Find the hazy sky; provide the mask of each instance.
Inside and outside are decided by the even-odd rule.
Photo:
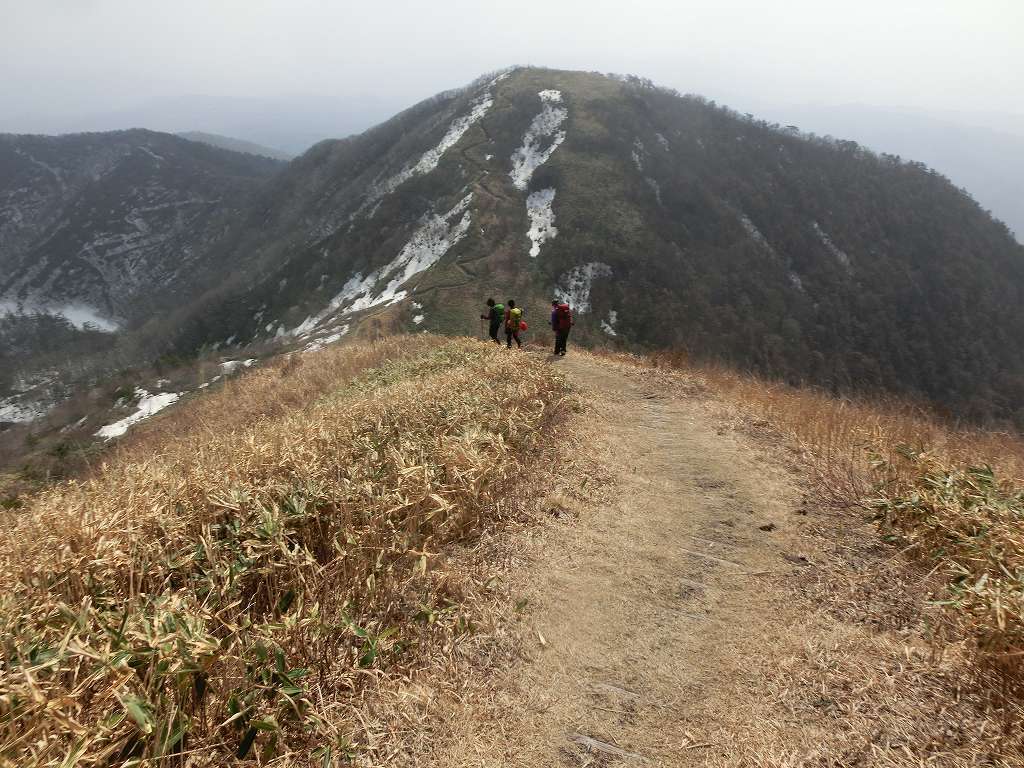
[[[357,97],[390,109],[467,82],[483,72],[516,63],[641,74],[685,92],[697,92],[742,110],[755,111],[761,105],[855,102],[938,111],[952,109],[973,113],[999,128],[999,112],[1024,113],[1024,0],[671,0],[523,0],[519,2],[476,0],[358,0],[0,0],[0,130],[39,130],[30,124],[43,115],[60,115],[71,131],[75,118],[193,94],[274,99],[304,93],[341,105]]]

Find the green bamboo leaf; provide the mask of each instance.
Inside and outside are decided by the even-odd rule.
[[[127,714],[144,734],[151,734],[154,728],[154,723],[148,702],[138,697],[132,696],[126,696],[120,699],[120,700]]]

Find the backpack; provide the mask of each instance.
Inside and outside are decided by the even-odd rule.
[[[557,330],[562,331],[568,331],[572,325],[572,316],[570,308],[567,303],[560,303],[556,309],[556,322]]]
[[[510,329],[517,329],[519,328],[523,312],[521,308],[517,307],[509,310],[509,317],[507,323],[507,327]]]
[[[505,310],[504,304],[498,303],[491,308],[491,322],[497,321],[504,318],[504,314]]]

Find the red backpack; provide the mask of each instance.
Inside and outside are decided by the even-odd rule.
[[[556,309],[556,326],[558,331],[566,331],[570,329],[572,325],[572,316],[570,308],[567,303],[560,303]]]

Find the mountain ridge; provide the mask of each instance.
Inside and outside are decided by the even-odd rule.
[[[212,296],[199,321],[184,317],[181,351],[231,335],[262,342],[285,338],[309,343],[355,329],[363,318],[374,331],[424,328],[445,332],[472,333],[475,304],[489,293],[520,295],[531,314],[542,313],[552,293],[568,294],[583,309],[576,335],[651,348],[680,347],[769,375],[824,385],[836,391],[887,390],[917,395],[983,416],[1019,409],[1024,353],[1014,339],[1024,326],[1018,307],[1024,282],[1024,250],[966,194],[923,165],[868,151],[853,142],[812,138],[634,78],[520,67],[425,101],[358,137],[321,143],[293,162],[277,182],[288,185],[269,220],[247,226],[252,269],[232,293]],[[471,225],[423,270],[413,272],[393,260],[430,225],[446,238],[438,223],[469,192]],[[969,342],[990,330],[959,298],[968,284],[1003,316],[992,342],[968,353]],[[908,350],[894,345],[904,306]],[[943,358],[952,338],[964,359],[956,366]],[[1002,382],[992,387],[987,374],[1005,362]],[[558,106],[540,94],[557,91],[565,97]],[[404,278],[385,296],[388,275]],[[517,161],[530,172],[517,184]],[[482,98],[490,105],[470,120]],[[374,274],[382,283],[363,285]]]
[[[143,322],[129,337],[136,355],[189,357],[199,350],[253,344],[273,349],[316,348],[345,338],[414,330],[473,335],[482,298],[515,296],[539,331],[552,295],[568,297],[578,310],[574,341],[641,349],[673,348],[791,382],[821,385],[835,392],[886,391],[921,397],[973,419],[1024,420],[1024,249],[970,197],[924,165],[870,152],[854,142],[817,138],[733,112],[699,96],[684,96],[637,77],[519,67],[484,75],[465,88],[441,93],[356,136],[322,142],[264,179],[228,218],[219,237],[203,246],[200,292]]]

